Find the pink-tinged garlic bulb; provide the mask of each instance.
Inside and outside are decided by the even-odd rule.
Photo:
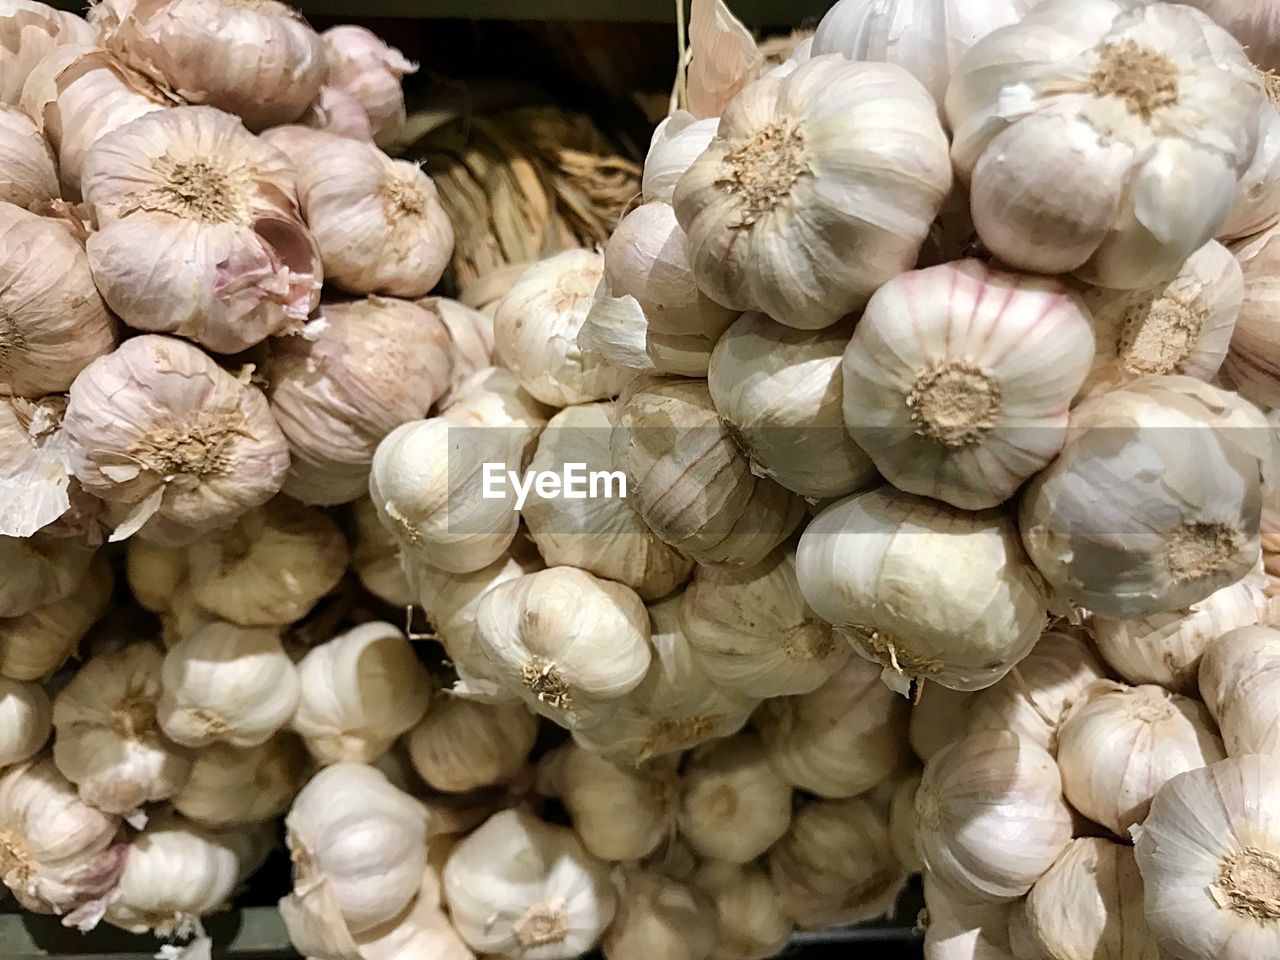
[[[59,10],[37,0],[5,0],[0,11],[0,103],[13,105],[19,102],[24,83],[36,64],[57,46],[72,44],[91,45],[96,42],[95,32],[89,23],[73,13]]]
[[[320,38],[291,6],[272,0],[106,0],[92,9],[103,44],[117,54],[121,59],[188,103],[207,104],[241,117],[252,130],[295,121],[316,98],[327,72],[327,62]]]
[[[84,249],[65,221],[41,217],[7,203],[0,203],[0,395],[35,397],[66,390],[79,372],[95,359],[111,351],[116,341],[116,325],[95,288]]]
[[[283,154],[249,134],[235,118],[208,107],[185,107],[143,117],[101,138],[86,157],[82,185],[98,228],[86,244],[93,275],[108,304],[129,325],[142,330],[182,335],[220,353],[236,353],[270,336],[299,328],[318,301],[322,274],[316,245],[300,219],[294,193],[295,170]]]
[[[268,129],[260,134],[260,139],[268,143],[288,156],[296,168],[300,167],[312,151],[329,142],[335,137],[345,135],[321,126],[296,124],[287,124]]]
[[[388,151],[402,144],[404,134],[406,111],[401,82],[404,76],[417,72],[418,66],[404,57],[399,50],[387,44],[375,34],[361,26],[341,25],[326,30],[321,36],[329,69],[328,84],[336,90],[352,98],[365,114],[375,143]]]
[[[59,183],[52,153],[47,143],[30,118],[16,108],[6,106],[0,101],[0,201],[27,208],[39,202],[57,199],[59,195]]]
[[[374,296],[367,299],[323,305],[315,322],[318,334],[276,340],[265,371],[272,412],[288,440],[293,462],[283,490],[302,502],[327,506],[356,500],[367,491],[370,466],[379,442],[400,425],[422,418],[449,386],[451,370],[447,331],[434,314],[410,302]]]
[[[1277,307],[1280,295],[1280,230],[1272,230],[1237,253],[1243,271],[1244,295],[1223,369],[1243,397],[1265,407],[1280,406],[1280,311]]]
[[[349,293],[421,297],[430,291],[441,278],[453,252],[454,230],[433,182],[415,163],[393,160],[371,143],[334,136],[299,158],[297,183],[304,216],[319,245],[327,281]]]
[[[191,541],[207,531],[229,525],[246,511],[267,501],[279,490],[289,465],[288,445],[260,391],[219,367],[200,350],[180,340],[150,335],[127,340],[117,351],[92,363],[73,383],[64,426],[72,443],[72,471],[87,491],[121,508],[124,518],[112,537],[121,540],[142,528],[144,537]]]

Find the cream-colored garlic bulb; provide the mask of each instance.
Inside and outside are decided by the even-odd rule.
[[[1060,457],[1032,481],[1022,496],[1019,518],[1022,539],[1033,562],[1060,598],[1083,606],[1104,617],[1126,619],[1184,609],[1246,575],[1259,557],[1260,473],[1271,468],[1271,434],[1262,416],[1236,397],[1191,377],[1147,377],[1085,401],[1072,412],[1070,435]]]
[[[145,803],[169,798],[186,783],[192,762],[188,752],[168,741],[157,723],[157,703],[161,695],[162,652],[150,643],[136,643],[114,653],[100,655],[88,661],[55,698],[52,717],[55,733],[53,756],[59,770],[77,786],[83,800],[107,812],[122,814],[137,810]]]
[[[0,100],[0,171],[0,201],[26,209],[40,202],[59,198],[58,178],[50,148],[30,118],[15,108],[6,106]]]
[[[321,251],[326,281],[349,293],[421,297],[432,289],[443,274],[454,248],[454,230],[431,179],[414,163],[390,159],[373,144],[333,136],[299,159],[297,184],[302,211]]]
[[[576,340],[604,268],[603,255],[587,250],[569,250],[533,265],[523,272],[499,304],[494,319],[495,351],[502,364],[513,372],[523,388],[539,401],[558,408],[603,399],[616,395],[623,382],[624,373],[606,362],[602,356],[579,348]]]
[[[1095,353],[1089,315],[1079,298],[1054,281],[992,271],[980,261],[966,260],[900,275],[876,291],[853,334],[843,358],[843,412],[849,432],[888,480],[907,492],[936,498],[965,509],[990,508],[1008,499],[1026,479],[1051,462],[1066,439],[1069,408],[1086,377]]]
[[[652,659],[649,617],[639,597],[631,589],[571,567],[555,567],[496,585],[483,596],[477,611],[477,640],[491,663],[497,681],[510,692],[517,693],[530,708],[570,729],[590,727],[619,706],[620,699],[643,681]]]
[[[43,535],[30,538],[0,537],[0,557],[7,575],[0,582],[0,617],[19,617],[42,606],[69,597],[81,583],[94,556],[93,551],[75,540]]]
[[[36,913],[64,915],[67,924],[93,926],[102,915],[103,900],[114,887],[124,865],[127,848],[119,842],[120,818],[106,814],[81,801],[74,786],[59,773],[52,760],[46,759],[6,769],[0,779],[0,878],[23,907]]]
[[[371,501],[366,496],[352,504],[351,567],[364,588],[383,602],[398,607],[408,607],[416,602],[413,589],[401,565],[398,542],[382,524]]]
[[[886,778],[906,760],[908,752],[906,733],[909,704],[881,683],[878,666],[859,658],[852,658],[818,689],[804,695],[767,700],[756,719],[770,764],[792,786],[831,800],[862,794]]]
[[[35,683],[21,682],[0,677],[0,769],[27,759],[42,749],[49,737],[52,727],[52,708],[48,696],[42,687]]]
[[[765,960],[778,954],[789,941],[794,928],[793,922],[785,914],[766,872],[758,866],[744,866],[709,860],[700,865],[693,879],[696,886],[710,895],[715,904],[718,920],[717,942],[712,957],[716,960]]]
[[[753,733],[741,734],[698,749],[682,772],[679,820],[680,831],[698,853],[704,857],[738,863],[747,863],[765,852],[786,833],[792,819],[792,788],[771,767],[759,736]]]
[[[566,477],[566,489],[544,497],[535,486],[531,488],[520,514],[548,566],[571,565],[600,577],[620,582],[634,589],[644,600],[667,596],[690,576],[694,563],[656,536],[646,525],[625,495],[624,478],[612,471],[610,447],[614,404],[600,403],[567,408],[554,415],[541,435],[528,469],[535,474],[550,473]],[[568,488],[570,463],[580,474],[581,498]]]
[[[328,65],[328,83],[353,97],[367,116],[373,139],[381,148],[390,149],[399,146],[404,136],[406,109],[401,84],[402,78],[417,71],[417,65],[408,60],[395,48],[388,45],[374,33],[362,27],[341,24],[326,31],[321,35]]]
[[[96,42],[95,30],[84,18],[68,11],[59,10],[37,0],[7,0],[0,17],[0,45],[6,54],[0,60],[0,103],[17,105],[26,79],[37,63],[57,46],[71,44],[87,45]]]
[[[869,803],[860,799],[810,802],[798,810],[788,834],[768,853],[769,874],[784,911],[802,929],[820,929],[870,920],[889,915],[906,882],[906,872],[893,855],[885,820]]]
[[[845,430],[842,410],[843,382],[841,358],[849,339],[849,329],[843,324],[817,332],[800,331],[774,322],[762,314],[750,313],[737,320],[719,340],[712,355],[707,382],[716,409],[756,472],[803,496],[818,499],[845,495],[869,484],[877,476],[872,461]]]
[[[973,733],[941,750],[928,761],[916,795],[917,849],[926,869],[967,897],[985,900],[1012,900],[1025,894],[1061,853],[1073,835],[1071,813],[1064,799],[1058,767],[1043,748],[1009,731]]]
[[[207,611],[231,622],[245,626],[286,625],[302,619],[320,599],[337,585],[347,567],[348,553],[346,541],[337,525],[324,512],[281,496],[241,518],[235,526],[198,541],[188,549],[189,581],[194,599]]]
[[[397,427],[422,417],[449,385],[451,366],[447,350],[448,334],[436,316],[411,302],[373,296],[367,299],[323,305],[318,317],[323,326],[315,339],[299,336],[276,341],[265,372],[272,411],[289,441],[292,463],[284,491],[304,502],[329,505],[355,500],[367,490],[370,466],[379,443]]]
[[[372,141],[373,135],[369,119],[360,103],[352,94],[326,83],[320,90],[317,97],[300,120],[307,128],[323,133],[365,142]],[[273,131],[295,127],[296,123],[263,131],[264,138],[274,140],[265,136]],[[285,134],[286,142],[300,143],[290,135]],[[279,147],[289,153],[285,146]]]
[[[0,398],[0,449],[5,452],[0,462],[0,535],[21,538],[28,537],[72,511],[74,496],[77,508],[87,499],[79,489],[72,487],[69,463],[69,443],[62,425],[67,399],[59,394],[32,401],[18,397]]]
[[[1155,793],[1173,776],[1215,762],[1226,755],[1208,711],[1198,702],[1152,685],[1129,687],[1102,679],[1089,686],[1067,714],[1059,732],[1058,760],[1064,795],[1077,810],[1122,838],[1127,836],[1131,826],[1142,822]]]
[[[162,671],[163,688],[157,707],[157,718],[166,735],[175,742],[190,747],[203,747],[216,742],[242,748],[263,744],[290,721],[300,701],[298,670],[281,645],[277,628],[244,628],[216,621],[182,638],[165,656]]]
[[[1012,267],[1046,273],[1076,272],[1083,280],[1105,287],[1139,289],[1173,278],[1184,260],[1216,235],[1232,206],[1238,182],[1256,151],[1256,114],[1263,100],[1262,85],[1240,47],[1204,15],[1172,4],[1133,5],[1107,0],[1040,5],[1017,24],[979,40],[957,64],[946,94],[946,114],[954,135],[951,154],[959,177],[971,186],[974,223],[986,247]]]
[[[1280,107],[1277,103],[1280,89],[1270,74],[1264,73],[1262,79],[1267,95],[1256,116],[1257,130],[1257,148],[1252,162],[1240,178],[1231,212],[1218,231],[1217,238],[1227,241],[1239,240],[1256,235],[1274,226],[1280,218]],[[1245,47],[1250,59],[1258,64],[1257,49]]]
[[[220,622],[216,617],[209,613],[196,602],[188,586],[184,583],[172,596],[170,606],[160,615],[162,626],[161,641],[166,649],[170,649],[183,639],[207,625]]]
[[[1268,407],[1280,406],[1280,361],[1276,358],[1280,347],[1280,313],[1275,306],[1280,290],[1274,278],[1280,261],[1280,228],[1273,228],[1246,249],[1237,253],[1242,267],[1245,287],[1243,301],[1232,336],[1229,351],[1223,366],[1224,371],[1242,395],[1253,402]]]
[[[638,767],[615,763],[572,742],[555,757],[557,794],[572,818],[574,829],[586,850],[604,860],[618,862],[641,860],[653,853],[674,835],[679,803],[679,781],[674,764],[660,760]]]
[[[633,868],[625,871],[617,881],[621,889],[615,919],[602,939],[601,950],[606,960],[649,960],[659,957],[669,960],[708,960],[718,940],[718,915],[713,901],[698,889],[665,876],[658,872]]]
[[[653,133],[644,165],[642,184],[643,197],[646,202],[660,201],[670,204],[680,177],[707,148],[715,137],[720,117],[698,118],[686,110],[678,110],[662,120]]]
[[[438,791],[461,792],[503,784],[511,780],[524,768],[538,734],[538,718],[521,704],[492,705],[446,696],[436,699],[420,722],[406,735],[405,740],[415,768],[429,786]]]
[[[934,684],[923,687],[912,705],[908,736],[913,752],[923,761],[927,761],[936,753],[949,744],[963,737],[969,719],[968,710],[978,691],[957,691]]]
[[[79,373],[95,359],[110,352],[116,344],[116,326],[93,283],[83,247],[66,222],[33,214],[9,203],[0,203],[0,346],[0,395],[35,397],[66,390]]]
[[[284,814],[301,787],[307,770],[307,754],[297,739],[290,734],[281,734],[257,746],[242,749],[223,743],[210,744],[196,754],[188,781],[170,800],[176,810],[190,820],[215,828],[220,828],[269,820]]]
[[[994,511],[966,512],[886,486],[839,501],[819,513],[802,535],[796,555],[797,581],[807,604],[853,644],[855,651],[885,668],[885,679],[902,690],[907,679],[929,680],[955,689],[970,690],[991,686],[1031,650],[1045,622],[1045,600],[1041,582],[1018,542],[1012,520]]]
[[[894,788],[889,807],[889,831],[891,847],[899,862],[912,873],[922,872],[924,867],[916,847],[917,821],[915,798],[923,775],[917,771],[902,777]]]
[[[585,852],[571,830],[543,822],[523,811],[509,810],[497,814],[455,847],[444,870],[444,892],[450,915],[460,935],[478,953],[504,955],[529,960],[569,960],[587,953],[597,943],[613,919],[617,901],[606,864]]]
[[[319,36],[305,23],[297,11],[283,3],[267,0],[246,5],[235,0],[108,0],[94,8],[94,20],[104,44],[134,68],[145,73],[186,102],[207,104],[241,117],[250,128],[256,130],[296,120],[317,96],[328,70],[325,52]]]
[[[188,575],[187,552],[184,548],[164,546],[135,538],[127,541],[124,566],[127,584],[133,599],[143,608],[153,613],[164,614],[172,607],[175,595],[185,587]]]
[[[425,713],[431,696],[431,678],[402,632],[390,624],[372,621],[353,628],[310,650],[299,663],[300,699],[292,724],[316,759],[323,764],[342,762],[368,762],[384,752],[398,736],[414,727]]]
[[[837,55],[811,58],[785,78],[763,78],[743,89],[724,112],[714,141],[679,180],[673,199],[677,219],[688,235],[690,258],[700,288],[715,301],[739,310],[759,310],[779,322],[802,329],[822,329],[863,306],[875,288],[914,263],[930,225],[952,185],[946,137],[938,121],[936,105],[920,83],[901,68],[884,64],[853,63]],[[846,258],[841,251],[859,249],[857,258]]]
[[[759,562],[795,529],[803,514],[803,502],[772,480],[755,476],[747,459],[734,442],[730,430],[720,421],[705,381],[639,377],[627,385],[616,406],[611,444],[613,466],[628,476],[627,494],[648,526],[663,540],[700,563],[745,565]]]
[[[1209,643],[1199,666],[1199,691],[1207,708],[1217,722],[1227,753],[1232,756],[1280,753],[1280,630],[1273,626],[1244,626],[1225,633]]]
[[[72,445],[72,470],[85,490],[127,512],[113,536],[120,540],[145,527],[144,538],[190,541],[211,529],[226,526],[253,507],[265,502],[278,491],[289,465],[289,448],[260,390],[220,368],[202,351],[180,340],[151,335],[129,339],[113,353],[89,364],[72,385],[64,426]]]
[[[105,613],[111,600],[112,579],[110,566],[102,559],[92,565],[66,597],[38,606],[22,615],[0,620],[0,676],[27,681],[45,679],[60,669],[75,652],[80,641],[95,621]],[[24,562],[32,555],[24,549],[20,555]],[[17,573],[21,567],[6,566],[6,570]],[[39,541],[24,540],[14,542],[29,545]],[[0,550],[8,542],[0,537]],[[18,576],[10,576],[14,580],[23,580]]]

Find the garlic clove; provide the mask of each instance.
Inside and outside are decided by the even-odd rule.
[[[405,135],[406,111],[401,85],[403,77],[417,72],[418,66],[404,57],[397,49],[388,45],[370,30],[353,25],[339,25],[321,33],[328,69],[328,83],[351,96],[367,116],[373,140],[383,149],[391,150],[401,145]]]
[[[521,704],[491,705],[448,696],[437,698],[417,725],[405,735],[405,742],[415,769],[432,789],[447,792],[463,792],[507,783],[524,769],[538,733],[539,719]]]
[[[786,834],[792,819],[792,788],[772,769],[759,737],[754,732],[741,734],[698,749],[682,772],[679,820],[680,831],[699,854],[707,858],[745,864],[761,855]]]

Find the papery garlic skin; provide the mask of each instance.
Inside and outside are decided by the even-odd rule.
[[[52,154],[40,132],[28,117],[17,109],[5,106],[0,101],[0,171],[0,201],[26,209],[39,202],[58,199],[59,195],[58,179]]]
[[[415,769],[433,790],[458,793],[508,782],[524,768],[538,734],[539,719],[521,704],[491,705],[447,696],[437,698],[417,725],[405,735],[405,742]]]
[[[242,749],[222,743],[211,744],[196,753],[188,782],[169,799],[176,810],[190,820],[217,829],[269,820],[282,815],[288,808],[302,785],[308,764],[307,754],[295,737],[282,733],[260,745]]]
[[[417,65],[408,60],[395,48],[388,45],[370,30],[353,25],[339,25],[321,33],[328,70],[328,83],[354,98],[367,116],[374,142],[384,149],[390,150],[400,145],[404,135],[406,112],[401,83],[404,76],[417,72]]]
[[[24,761],[42,749],[48,739],[52,729],[52,706],[43,688],[33,683],[25,683],[0,677],[0,769]]]
[[[1280,406],[1280,363],[1277,359],[1277,345],[1280,341],[1280,317],[1274,305],[1278,294],[1274,278],[1280,253],[1280,231],[1272,229],[1237,255],[1241,263],[1245,287],[1243,302],[1239,312],[1223,370],[1244,397],[1257,404],[1270,407]]]
[[[1228,756],[1280,753],[1280,631],[1273,626],[1245,626],[1226,632],[1208,644],[1198,670],[1198,688],[1206,706],[1218,724]]]
[[[670,204],[680,177],[706,149],[715,137],[719,123],[719,117],[698,119],[686,110],[677,110],[661,121],[654,130],[644,165],[642,184],[644,200],[648,202],[659,201]]]
[[[651,855],[674,836],[679,802],[679,780],[674,765],[658,763],[635,767],[612,762],[575,743],[564,747],[559,774],[559,797],[572,818],[574,829],[586,850],[601,859],[613,862],[635,861]]]
[[[110,566],[103,559],[93,564],[67,596],[34,608],[22,615],[0,620],[0,676],[27,681],[45,679],[61,668],[73,654],[84,635],[106,611],[111,600],[112,579]],[[30,544],[38,541],[26,540],[15,543]],[[7,542],[0,538],[0,546]]]
[[[30,538],[0,537],[0,556],[7,574],[0,582],[0,616],[8,618],[22,616],[44,605],[69,597],[83,581],[94,555],[92,550],[73,540],[62,540],[45,535]]]
[[[1257,147],[1253,161],[1241,176],[1232,208],[1226,220],[1219,229],[1217,237],[1225,242],[1254,236],[1274,226],[1280,218],[1280,108],[1276,107],[1276,87],[1264,73],[1264,87],[1268,95],[1257,114]],[[1246,45],[1246,53],[1257,64],[1258,50]]]
[[[24,83],[32,70],[51,50],[60,45],[92,45],[96,40],[94,29],[82,17],[68,11],[62,11],[35,0],[9,0],[0,16],[0,43],[6,54],[0,61],[0,103],[13,105],[18,103]]]
[[[1058,767],[1044,749],[1010,732],[979,732],[949,745],[929,759],[916,795],[917,849],[927,870],[949,886],[971,898],[986,901],[1012,900],[1025,894],[1053,863],[1071,839],[1072,816],[1063,797]]]
[[[61,426],[67,399],[60,395],[33,401],[17,398],[0,398],[0,449],[5,452],[0,464],[0,536],[28,537],[71,513],[70,520],[81,513],[81,503],[95,502],[72,484],[69,463],[69,442]]]
[[[946,113],[954,138],[951,152],[958,176],[970,186],[975,225],[986,246],[1003,261],[1020,269],[1049,273],[1071,272],[1100,286],[1135,290],[1172,278],[1184,260],[1216,234],[1231,209],[1238,181],[1257,149],[1255,117],[1263,98],[1261,84],[1240,47],[1202,14],[1170,4],[1129,5],[1111,0],[1061,1],[1039,5],[1018,23],[981,39],[958,63],[946,94]],[[1194,202],[1183,202],[1183,191],[1194,192]]]
[[[701,289],[715,301],[738,310],[759,310],[779,322],[802,329],[821,329],[862,306],[878,286],[913,263],[930,225],[951,186],[951,170],[935,104],[918,81],[901,68],[884,64],[853,63],[831,54],[809,60],[784,79],[764,78],[743,89],[724,112],[714,141],[681,178],[672,199],[677,219],[688,235],[690,258]],[[841,250],[862,251],[853,261],[842,257]]]
[[[699,868],[693,879],[694,884],[709,894],[715,903],[719,922],[717,943],[711,956],[717,960],[765,960],[778,954],[790,939],[794,924],[784,913],[767,874],[758,866],[742,866],[720,862],[704,862]]]
[[[874,293],[845,351],[842,367],[844,423],[889,482],[910,493],[937,498],[959,508],[975,510],[997,506],[1052,460],[1065,441],[1070,403],[1083,384],[1095,352],[1089,314],[1078,297],[1054,281],[992,271],[979,261],[966,260],[899,275]]]
[[[759,737],[752,733],[741,733],[731,738],[699,748],[682,772],[679,823],[681,833],[700,855],[708,858],[743,864],[761,855],[786,833],[791,822],[791,787],[771,767]]]
[[[699,890],[656,872],[633,869],[625,872],[620,880],[621,890],[616,917],[602,940],[601,949],[606,960],[647,960],[657,956],[674,960],[705,960],[712,955],[718,936],[716,910],[711,900]]]

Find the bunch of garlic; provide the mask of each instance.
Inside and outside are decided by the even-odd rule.
[[[405,742],[415,769],[433,790],[448,792],[461,792],[508,783],[524,769],[538,734],[538,718],[521,704],[492,705],[450,696],[437,697],[418,724],[405,735]]]
[[[214,743],[204,747],[195,754],[188,781],[169,799],[175,810],[191,821],[216,829],[267,821],[282,815],[289,807],[302,785],[308,768],[308,756],[296,737],[282,733],[257,746],[241,748],[222,743]]]
[[[1198,670],[1198,690],[1218,726],[1228,756],[1280,753],[1280,710],[1277,705],[1280,694],[1280,630],[1273,626],[1243,626],[1226,632],[1208,644]]]
[[[373,140],[378,146],[389,150],[399,145],[403,138],[406,119],[405,101],[401,87],[402,78],[417,71],[417,66],[369,30],[355,25],[341,25],[330,28],[321,34],[328,70],[327,85],[351,97],[357,103],[365,117]]]
[[[660,760],[638,767],[615,763],[573,742],[553,757],[556,768],[554,776],[555,792],[572,818],[574,830],[587,851],[603,860],[614,862],[636,861],[653,854],[674,835],[680,804],[680,781],[674,764]]]
[[[708,859],[744,864],[756,859],[786,834],[792,820],[792,789],[772,768],[759,736],[753,733],[742,733],[697,749],[682,771],[680,786],[679,828],[682,835],[700,855]]]
[[[103,560],[94,563],[65,597],[39,605],[21,615],[0,619],[0,676],[29,681],[46,679],[60,669],[71,657],[90,628],[106,611],[111,598],[112,586],[111,567]],[[12,541],[29,546],[39,541]],[[22,572],[24,568],[7,567],[11,572]],[[6,579],[21,581],[26,577],[12,576]],[[9,541],[0,538],[0,549]],[[23,560],[32,555],[23,549]]]
[[[702,891],[651,870],[629,869],[617,879],[620,891],[615,919],[602,939],[601,950],[606,960],[649,960],[658,956],[668,960],[707,960],[712,954],[718,940],[717,913],[713,902]]]

